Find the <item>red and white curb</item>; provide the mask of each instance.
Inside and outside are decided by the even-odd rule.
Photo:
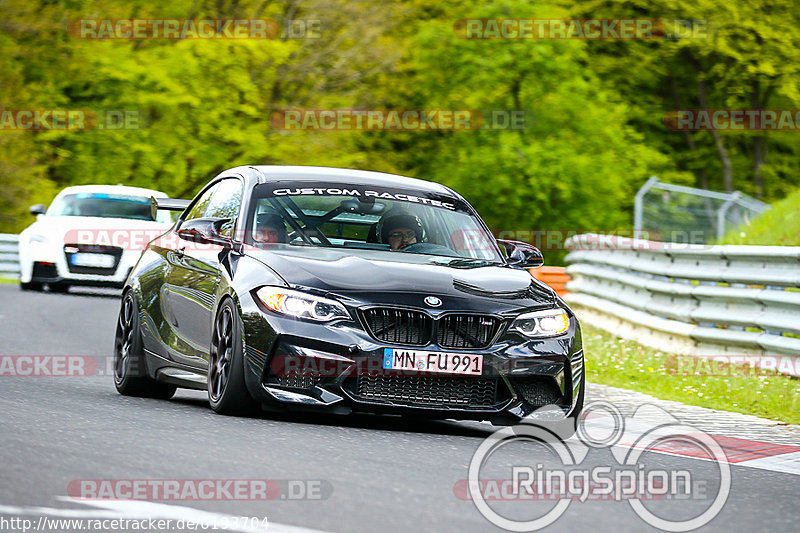
[[[583,432],[590,434],[610,434],[624,424],[624,433],[609,446],[626,449],[633,448],[643,435],[674,435],[668,425],[676,423],[698,431],[694,435],[690,432],[685,434],[689,441],[700,435],[707,435],[713,438],[723,450],[727,464],[789,474],[800,475],[800,427],[754,416],[683,404],[678,402],[658,399],[635,391],[591,383],[587,383],[587,400]],[[650,439],[646,449],[653,452],[702,460],[712,460],[696,446],[669,439],[656,443]],[[625,417],[613,416],[602,409],[591,409],[592,402],[607,403]],[[580,448],[582,443],[576,436],[565,441],[570,448]],[[655,409],[640,409],[651,406]]]
[[[687,437],[697,437],[703,434],[709,435],[720,445],[729,464],[791,474],[800,475],[800,446],[772,443],[699,431],[695,434],[687,433]],[[667,427],[662,428],[657,424],[626,418],[624,435],[613,445],[628,448],[634,447],[641,436],[648,434],[654,436],[671,434]],[[710,460],[698,447],[676,440],[665,440],[664,442],[648,445],[647,450],[654,452],[703,460]],[[615,417],[606,414],[590,412],[583,422],[586,432],[598,434],[609,434],[616,430],[619,422]],[[670,413],[680,420],[680,413]]]

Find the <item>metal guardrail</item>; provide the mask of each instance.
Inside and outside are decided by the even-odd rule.
[[[699,245],[657,242],[591,234],[570,238],[565,245],[571,250],[566,259],[571,280],[567,285],[571,304],[614,319],[619,328],[642,332],[657,348],[672,352],[690,350],[694,354],[800,355],[800,247],[771,246]]]
[[[0,277],[15,279],[19,279],[18,235],[12,234],[0,234]]]

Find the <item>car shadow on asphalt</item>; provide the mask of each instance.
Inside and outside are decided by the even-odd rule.
[[[395,415],[363,413],[355,413],[347,415],[307,412],[280,412],[262,411],[261,413],[239,418],[251,418],[254,423],[260,420],[265,420],[295,424],[344,427],[383,431],[471,437],[483,439],[500,428],[475,421],[463,421],[417,418]],[[210,411],[207,400],[199,398],[175,397],[170,402],[201,408]]]
[[[47,291],[46,293],[51,295],[76,296],[95,298],[114,299],[120,299],[122,294],[120,289],[115,289],[96,288],[88,287],[71,287],[68,292]]]

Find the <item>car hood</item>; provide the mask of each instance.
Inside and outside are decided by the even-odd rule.
[[[527,271],[498,265],[476,262],[463,262],[448,266],[452,258],[408,253],[365,250],[341,250],[318,247],[297,247],[275,246],[272,250],[248,248],[248,254],[272,268],[292,286],[307,287],[349,296],[364,301],[364,293],[387,295],[396,302],[404,300],[403,295],[420,294],[469,299],[487,299],[514,302],[513,308],[554,304],[555,297],[551,289],[534,279]]]

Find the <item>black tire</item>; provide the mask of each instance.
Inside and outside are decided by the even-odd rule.
[[[147,371],[139,320],[138,307],[132,292],[128,291],[123,296],[115,337],[114,358],[114,382],[117,390],[121,395],[161,399],[170,399],[176,391],[176,386],[156,381],[148,376]]]
[[[243,335],[241,319],[235,306],[229,298],[221,304],[215,319],[209,356],[208,377],[208,395],[210,407],[218,414],[239,416],[252,414],[257,411],[258,405],[248,392],[244,379]]]
[[[43,291],[43,283],[31,281],[26,283],[21,281],[19,284],[21,291]]]
[[[60,293],[67,293],[70,287],[70,285],[66,283],[62,282],[48,284],[49,292]]]
[[[572,432],[569,436],[571,437],[577,430],[578,426],[581,422],[580,418],[582,414],[584,404],[585,390],[586,385],[585,382],[585,367],[581,377],[579,391],[575,406],[572,412],[568,418],[572,426]]]

